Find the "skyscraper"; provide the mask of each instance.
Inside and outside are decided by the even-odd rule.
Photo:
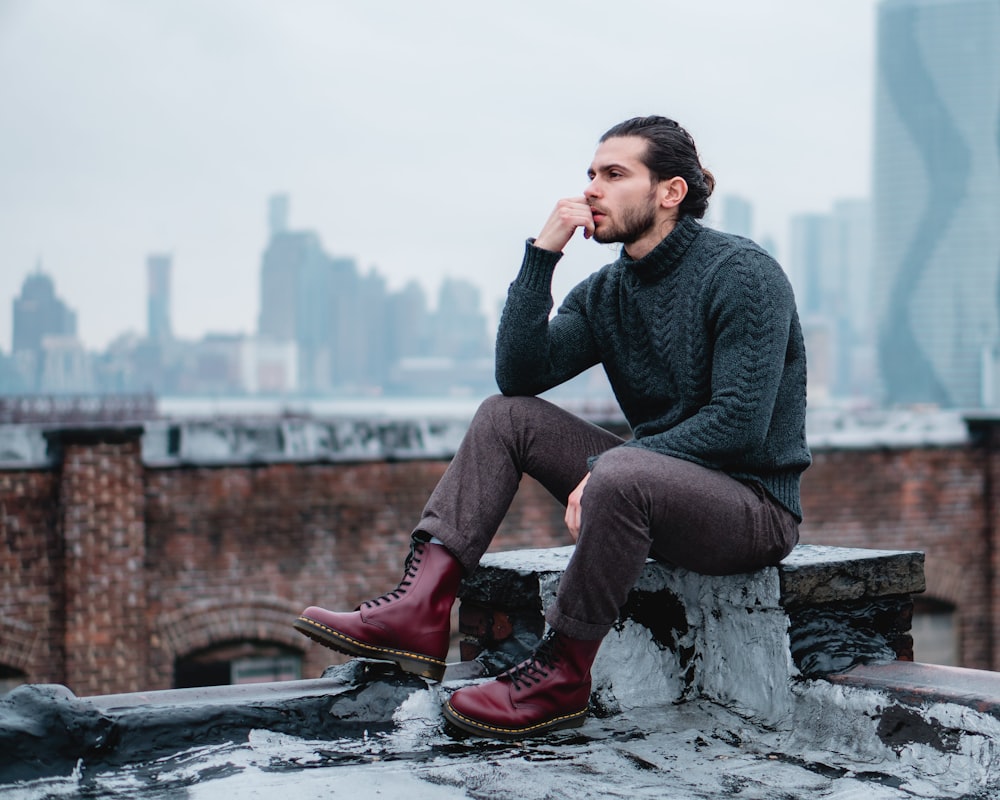
[[[879,365],[887,404],[935,403],[947,407],[978,407],[989,401],[992,389],[985,378],[995,357],[1000,334],[1000,132],[1000,3],[995,0],[883,0],[878,9],[878,42],[874,163],[874,259]]]
[[[431,320],[432,336],[431,349],[432,355],[460,359],[468,359],[481,357],[489,353],[489,343],[486,331],[486,320],[480,309],[480,291],[474,284],[465,279],[444,278],[440,288],[437,308]]]
[[[23,282],[20,296],[13,301],[13,352],[31,351],[41,352],[43,341],[46,336],[75,337],[77,330],[76,314],[56,295],[54,284],[50,276],[43,272],[40,266],[33,272]]]
[[[870,246],[870,204],[863,200],[840,200],[834,204],[832,213],[813,213],[798,215],[791,220],[791,246],[788,264],[805,330],[814,334],[814,342],[806,341],[810,351],[810,379],[814,377],[813,362],[825,364],[823,389],[840,398],[874,395],[870,366],[871,332],[872,327],[870,303],[871,269]]]
[[[334,323],[330,308],[333,291],[331,266],[317,235],[313,232],[280,230],[273,234],[263,255],[261,270],[261,300],[258,331],[263,338],[281,342],[295,342],[299,349],[298,370],[303,387],[308,391],[322,391],[328,389],[331,381],[330,348]]]
[[[73,381],[66,376],[81,375],[87,370],[82,345],[77,339],[77,315],[56,294],[53,280],[41,270],[40,266],[24,280],[20,296],[13,301],[13,362],[25,388],[30,391],[45,390],[65,391]]]
[[[170,289],[172,262],[172,256],[165,254],[154,254],[147,257],[147,310],[148,338],[153,342],[162,343],[172,338],[170,322]]]
[[[277,194],[269,198],[268,208],[269,232],[271,236],[286,232],[288,228],[289,200],[288,195],[282,194]]]
[[[737,195],[724,195],[721,199],[721,212],[720,229],[726,232],[749,238],[753,238],[753,205],[747,200]]]
[[[311,393],[322,393],[334,389],[355,388],[371,382],[371,371],[382,369],[372,351],[373,345],[365,326],[367,320],[381,320],[371,296],[364,305],[361,300],[363,282],[353,258],[333,258],[325,252],[316,232],[290,230],[287,225],[288,197],[280,195],[270,200],[270,239],[262,257],[261,272],[261,300],[258,330],[261,337],[277,342],[295,342],[298,354],[297,374],[302,390]]]

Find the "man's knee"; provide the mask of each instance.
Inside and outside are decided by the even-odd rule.
[[[622,447],[612,448],[601,455],[596,461],[591,469],[591,476],[588,482],[588,489],[592,487],[614,487],[618,488],[630,484],[640,483],[649,473],[646,452],[633,447]]]
[[[480,404],[477,411],[477,415],[482,415],[495,418],[498,415],[509,415],[511,411],[524,405],[525,401],[533,400],[537,398],[518,396],[507,396],[500,394],[494,394],[484,399]]]
[[[547,402],[536,397],[530,396],[507,396],[500,394],[496,394],[483,399],[476,413],[473,424],[487,420],[496,428],[511,428],[520,430],[526,427],[530,427],[543,415]]]

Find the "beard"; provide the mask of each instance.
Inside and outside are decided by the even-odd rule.
[[[626,246],[640,239],[650,231],[656,223],[656,207],[653,201],[656,192],[650,192],[644,203],[633,205],[622,210],[619,220],[615,221],[611,220],[610,216],[606,216],[604,226],[600,231],[595,230],[592,238],[597,242],[602,244],[615,243],[622,243]]]

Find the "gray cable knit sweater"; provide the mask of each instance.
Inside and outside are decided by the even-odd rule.
[[[626,444],[689,460],[760,485],[801,521],[800,476],[812,459],[805,440],[806,362],[803,340],[791,288],[780,266],[752,241],[705,228],[695,218],[684,216],[669,235],[644,258],[634,261],[622,250],[619,259],[594,273],[572,290],[552,319],[551,277],[562,254],[536,248],[529,239],[519,274],[511,284],[497,337],[496,379],[504,395],[536,395],[601,362],[635,438]]]

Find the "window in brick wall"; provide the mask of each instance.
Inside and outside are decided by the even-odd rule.
[[[26,674],[22,671],[15,668],[4,665],[0,665],[0,696],[25,683],[27,679]]]
[[[914,660],[918,662],[952,666],[960,666],[958,632],[955,608],[953,604],[925,597],[914,598],[914,609],[911,633],[914,641]]]
[[[182,688],[290,680],[298,680],[301,676],[301,653],[285,646],[273,643],[244,641],[222,643],[187,655],[176,660],[174,671],[174,688]]]

